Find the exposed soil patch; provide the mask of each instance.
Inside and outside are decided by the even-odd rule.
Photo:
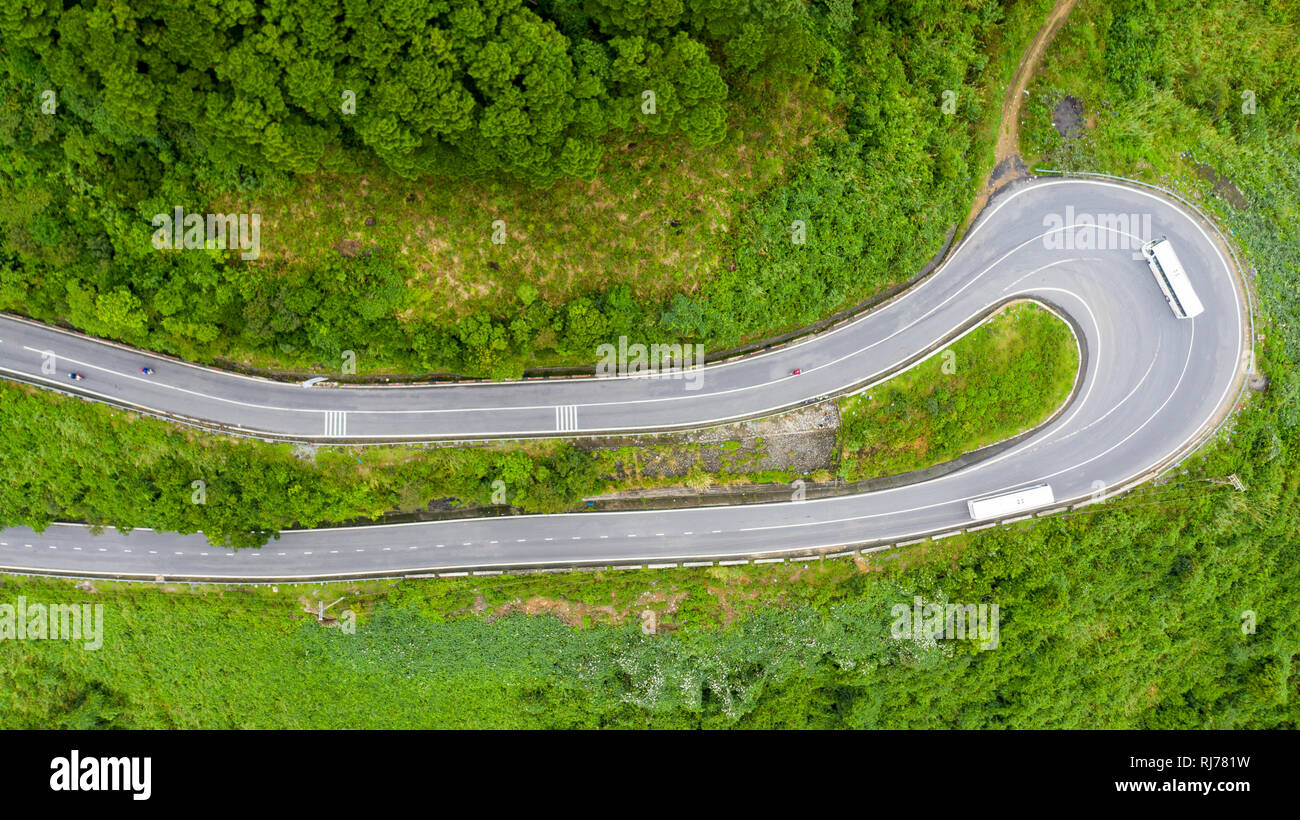
[[[592,450],[636,447],[636,462],[620,464],[616,478],[662,478],[686,476],[695,470],[711,473],[743,473],[767,470],[790,470],[803,473],[834,468],[839,417],[838,406],[835,402],[825,402],[769,417],[669,436],[624,437],[594,440],[587,446]]]
[[[1198,175],[1212,183],[1215,191],[1237,209],[1242,210],[1247,209],[1249,204],[1241,191],[1227,178],[1221,175],[1211,166],[1197,162],[1192,163]]]
[[[1078,135],[1083,131],[1084,115],[1084,108],[1082,100],[1072,96],[1067,95],[1058,102],[1053,111],[1053,125],[1061,136],[1067,139]]]
[[[1000,187],[1004,183],[1027,175],[1028,170],[1017,152],[1003,159],[997,165],[991,175],[988,184],[990,188],[995,189]]]
[[[656,625],[655,633],[675,628],[661,622],[663,618],[676,614],[680,603],[689,596],[684,592],[648,591],[641,594],[635,601],[620,608],[613,605],[597,605],[557,598],[534,596],[525,600],[517,599],[493,608],[487,617],[489,621],[514,613],[522,613],[532,616],[549,613],[571,627],[579,627],[591,622],[620,625],[630,620],[646,622],[643,612],[650,608],[655,614],[651,622]],[[476,599],[473,611],[476,616],[489,610],[480,595]]]
[[[339,254],[347,258],[352,258],[361,254],[364,247],[363,243],[358,240],[352,239],[342,239],[332,247]],[[364,255],[369,255],[369,252]]]

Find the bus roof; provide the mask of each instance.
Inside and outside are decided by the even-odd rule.
[[[1200,314],[1204,310],[1169,239],[1161,239],[1151,245],[1151,252],[1159,266],[1164,273],[1175,297],[1181,305],[1187,318]]]

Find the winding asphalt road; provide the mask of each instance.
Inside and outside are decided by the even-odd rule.
[[[852,323],[794,345],[673,377],[630,377],[457,385],[313,387],[291,385],[198,367],[9,317],[0,317],[0,375],[194,423],[270,438],[362,442],[509,438],[680,429],[755,417],[874,383],[919,360],[1010,298],[1040,299],[1071,321],[1083,351],[1084,371],[1074,400],[1055,420],[1009,450],[940,478],[872,493],[787,503],[667,510],[508,517],[286,532],[260,550],[233,551],[209,545],[203,536],[139,531],[93,535],[82,525],[56,525],[39,534],[21,527],[0,531],[0,569],[92,576],[250,580],[401,575],[524,567],[676,563],[790,554],[891,542],[969,527],[968,499],[1049,482],[1059,502],[1084,500],[1147,475],[1193,445],[1228,405],[1246,362],[1244,305],[1238,283],[1207,226],[1169,198],[1135,186],[1091,180],[1029,180],[998,196],[941,268],[905,293]],[[1138,249],[1143,241],[1162,235],[1171,239],[1206,310],[1191,321],[1173,316]],[[1105,216],[1126,215],[1127,231]],[[84,373],[84,382],[69,382],[69,371]]]

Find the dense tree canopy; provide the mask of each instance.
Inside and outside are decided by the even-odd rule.
[[[460,327],[399,321],[401,266],[393,258],[346,258],[310,276],[237,264],[218,247],[207,253],[158,253],[149,244],[148,220],[175,207],[202,214],[216,196],[256,192],[313,171],[380,172],[407,178],[503,175],[543,187],[562,177],[593,178],[611,135],[632,130],[684,136],[697,146],[713,145],[727,133],[725,103],[737,76],[807,69],[820,51],[809,6],[795,0],[705,0],[646,4],[505,0],[294,0],[186,3],[19,0],[0,13],[0,308],[69,322],[88,331],[203,360],[253,350],[306,351],[320,362],[347,348],[364,348],[370,358],[505,376],[519,372],[519,339],[552,329],[560,339],[566,315],[580,323],[589,310],[538,305],[524,321],[489,316]],[[367,295],[359,315],[344,316],[361,292]]]
[[[326,165],[346,166],[374,155],[399,174],[503,170],[543,185],[561,175],[590,176],[596,169],[604,133],[638,121],[662,133],[677,129],[703,145],[719,139],[727,87],[708,45],[726,43],[723,60],[736,68],[753,69],[777,53],[790,60],[776,34],[800,35],[806,9],[794,0],[654,4],[652,8],[592,1],[585,9],[564,3],[565,32],[521,0],[307,0],[230,4],[207,0],[183,4],[147,0],[129,5],[19,2],[0,16],[9,81],[31,93],[51,89],[73,118],[65,140],[79,133],[88,152],[111,158],[147,145],[150,155],[167,164],[193,162],[230,175],[243,168],[309,172]],[[642,113],[642,94],[656,94],[655,113]],[[774,24],[757,34],[761,20]]]

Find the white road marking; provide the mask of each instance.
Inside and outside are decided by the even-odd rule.
[[[577,405],[555,406],[556,430],[560,432],[569,432],[578,430]]]
[[[347,415],[346,411],[324,411],[324,417],[325,437],[342,437],[346,436],[346,429]]]

